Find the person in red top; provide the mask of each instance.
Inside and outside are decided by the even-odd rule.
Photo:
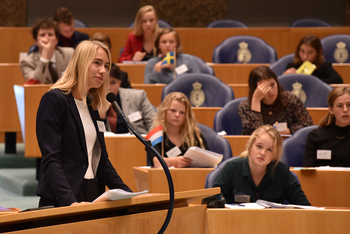
[[[134,29],[132,33],[130,33],[123,51],[119,59],[119,63],[122,63],[124,61],[146,61],[151,58],[156,56],[156,50],[154,46],[155,40],[157,36],[159,28],[158,23],[158,18],[155,10],[153,6],[147,5],[141,8],[140,8],[136,15]]]

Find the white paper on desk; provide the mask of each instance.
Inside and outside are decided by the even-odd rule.
[[[146,190],[139,192],[134,193],[132,192],[128,192],[122,189],[113,189],[105,192],[93,201],[92,203],[100,202],[105,201],[111,201],[116,200],[129,199],[138,195],[148,193],[148,190]]]
[[[222,161],[223,155],[198,147],[194,146],[195,147],[190,147],[186,152],[184,156],[184,157],[189,158],[193,160],[189,167],[199,167],[197,168],[206,167],[214,167]]]
[[[325,209],[325,207],[318,207],[302,205],[284,204],[276,203],[263,200],[260,200],[260,199],[255,202],[258,204],[264,206],[266,206],[266,208],[282,208],[299,209]]]
[[[256,203],[241,203],[239,204],[225,204],[225,207],[231,209],[262,209],[267,208]]]

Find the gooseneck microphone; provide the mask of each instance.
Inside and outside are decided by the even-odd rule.
[[[169,189],[169,206],[167,215],[165,220],[161,228],[158,233],[164,233],[170,221],[173,212],[174,204],[174,187],[172,178],[169,170],[167,165],[162,157],[156,149],[152,146],[137,132],[131,127],[126,117],[118,104],[116,100],[116,95],[112,92],[111,92],[107,94],[106,98],[113,106],[115,110],[120,116],[122,120],[130,131],[155,155],[161,164],[167,177]]]

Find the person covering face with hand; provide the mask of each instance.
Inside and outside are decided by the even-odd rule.
[[[251,71],[249,78],[249,95],[248,99],[241,102],[238,109],[243,127],[242,135],[249,135],[253,133],[255,129],[265,124],[274,125],[281,134],[291,134],[301,128],[312,125],[314,124],[309,114],[301,101],[293,94],[284,90],[279,84],[276,74],[269,68],[265,66],[259,66]]]
[[[59,79],[66,69],[74,51],[72,48],[63,48],[57,46],[58,40],[58,31],[56,26],[54,22],[50,19],[39,19],[35,21],[32,31],[33,38],[35,39],[35,43],[39,50],[31,53],[21,61],[20,65],[21,69],[23,75],[27,81],[31,80],[35,82],[32,83],[53,84]]]

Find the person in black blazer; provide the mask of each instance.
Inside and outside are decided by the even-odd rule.
[[[37,113],[36,128],[37,138],[42,155],[41,167],[38,184],[37,195],[40,196],[39,207],[51,205],[58,207],[81,204],[92,201],[104,192],[106,186],[111,189],[120,188],[127,191],[131,191],[116,172],[108,158],[104,138],[105,127],[99,116],[97,108],[108,108],[108,103],[105,98],[108,88],[108,77],[111,59],[109,50],[104,44],[96,41],[83,41],[76,49],[65,73],[62,78],[58,80],[42,98]]]

